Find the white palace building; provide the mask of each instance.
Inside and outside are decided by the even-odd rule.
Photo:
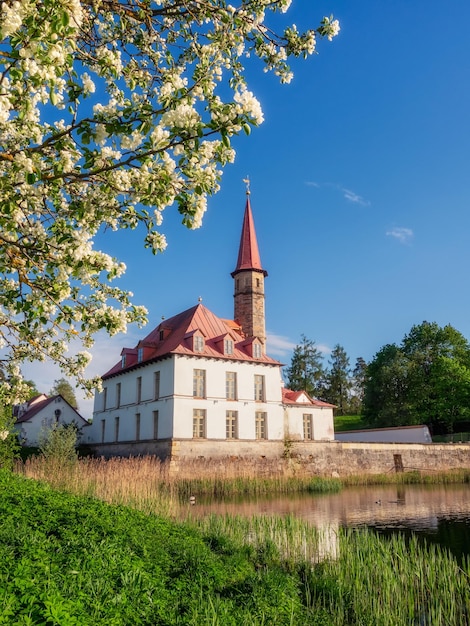
[[[93,422],[86,430],[84,439],[93,449],[95,453],[106,457],[151,454],[163,459],[271,456],[270,449],[279,451],[285,441],[334,440],[333,405],[309,397],[305,392],[287,390],[282,383],[281,363],[266,354],[265,308],[264,281],[267,275],[261,264],[248,191],[242,228],[238,259],[232,275],[234,282],[234,320],[221,319],[200,303],[162,322],[132,348],[123,348],[118,362],[102,376],[103,391],[95,396]]]

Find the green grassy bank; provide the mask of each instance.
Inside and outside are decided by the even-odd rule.
[[[0,471],[0,624],[107,625],[217,625],[224,626],[277,625],[345,626],[349,625],[400,626],[419,624],[462,626],[470,624],[470,563],[459,567],[453,558],[432,547],[427,549],[398,537],[388,541],[366,532],[331,532],[327,538],[306,523],[291,518],[263,519],[214,518],[177,523],[165,518],[85,497],[66,494],[39,482]]]

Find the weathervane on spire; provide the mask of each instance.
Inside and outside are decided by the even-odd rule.
[[[249,195],[250,195],[250,180],[248,175],[243,181],[246,185],[246,194]]]

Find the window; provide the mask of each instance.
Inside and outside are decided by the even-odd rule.
[[[116,408],[119,408],[121,404],[121,383],[117,383],[116,386]]]
[[[114,438],[115,442],[118,442],[119,440],[119,419],[121,419],[117,416],[116,418],[115,416],[115,429]]]
[[[238,439],[238,411],[227,410],[226,413],[226,439]]]
[[[125,368],[126,364],[126,354],[123,354],[122,356],[121,363],[121,367],[124,368]]]
[[[193,438],[205,438],[206,424],[206,411],[202,409],[193,409]]]
[[[267,439],[266,418],[266,412],[255,412],[255,431],[256,439]]]
[[[154,371],[154,400],[158,400],[160,396],[160,371],[156,371],[155,373]]]
[[[199,335],[195,335],[194,338],[194,351],[199,352],[203,352],[204,348],[204,339],[203,337]]]
[[[226,372],[226,400],[237,400],[237,376],[236,372]]]
[[[142,377],[137,377],[136,382],[136,401],[138,405],[141,401],[142,383]]]
[[[136,441],[139,441],[140,439],[140,433],[141,417],[140,413],[136,413],[135,418],[135,428],[136,426],[135,437]]]
[[[303,414],[303,429],[304,439],[307,440],[312,440],[313,438],[313,433],[312,414]]]
[[[255,401],[260,402],[265,402],[265,384],[263,375],[254,375],[254,397]]]
[[[202,398],[206,398],[206,382],[205,377],[206,371],[199,369],[193,369],[193,397]]]
[[[161,342],[164,338],[164,331],[163,329],[159,331],[159,339]]]
[[[107,406],[107,387],[104,387],[103,390],[103,411],[106,410]]]
[[[105,425],[106,421],[107,420],[103,419],[101,421],[101,443],[104,443],[105,439]]]
[[[159,411],[157,411],[159,410],[153,411],[153,438],[158,440],[159,436]]]
[[[253,357],[256,358],[261,358],[262,354],[262,352],[261,345],[258,343],[253,343]]]
[[[229,339],[225,339],[224,342],[224,353],[227,355],[232,355],[233,353],[233,347],[234,345],[233,340]]]
[[[143,352],[144,352],[143,348],[138,348],[137,357],[137,359],[139,363],[142,362],[143,358]]]
[[[260,287],[260,279],[258,278],[256,278],[256,286],[259,287]]]

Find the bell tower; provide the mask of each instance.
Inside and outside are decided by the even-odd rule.
[[[264,279],[267,275],[267,271],[262,268],[259,253],[250,201],[250,192],[248,188],[237,263],[236,268],[231,274],[234,279],[234,318],[241,326],[243,331],[247,337],[258,337],[264,346],[266,342]]]

